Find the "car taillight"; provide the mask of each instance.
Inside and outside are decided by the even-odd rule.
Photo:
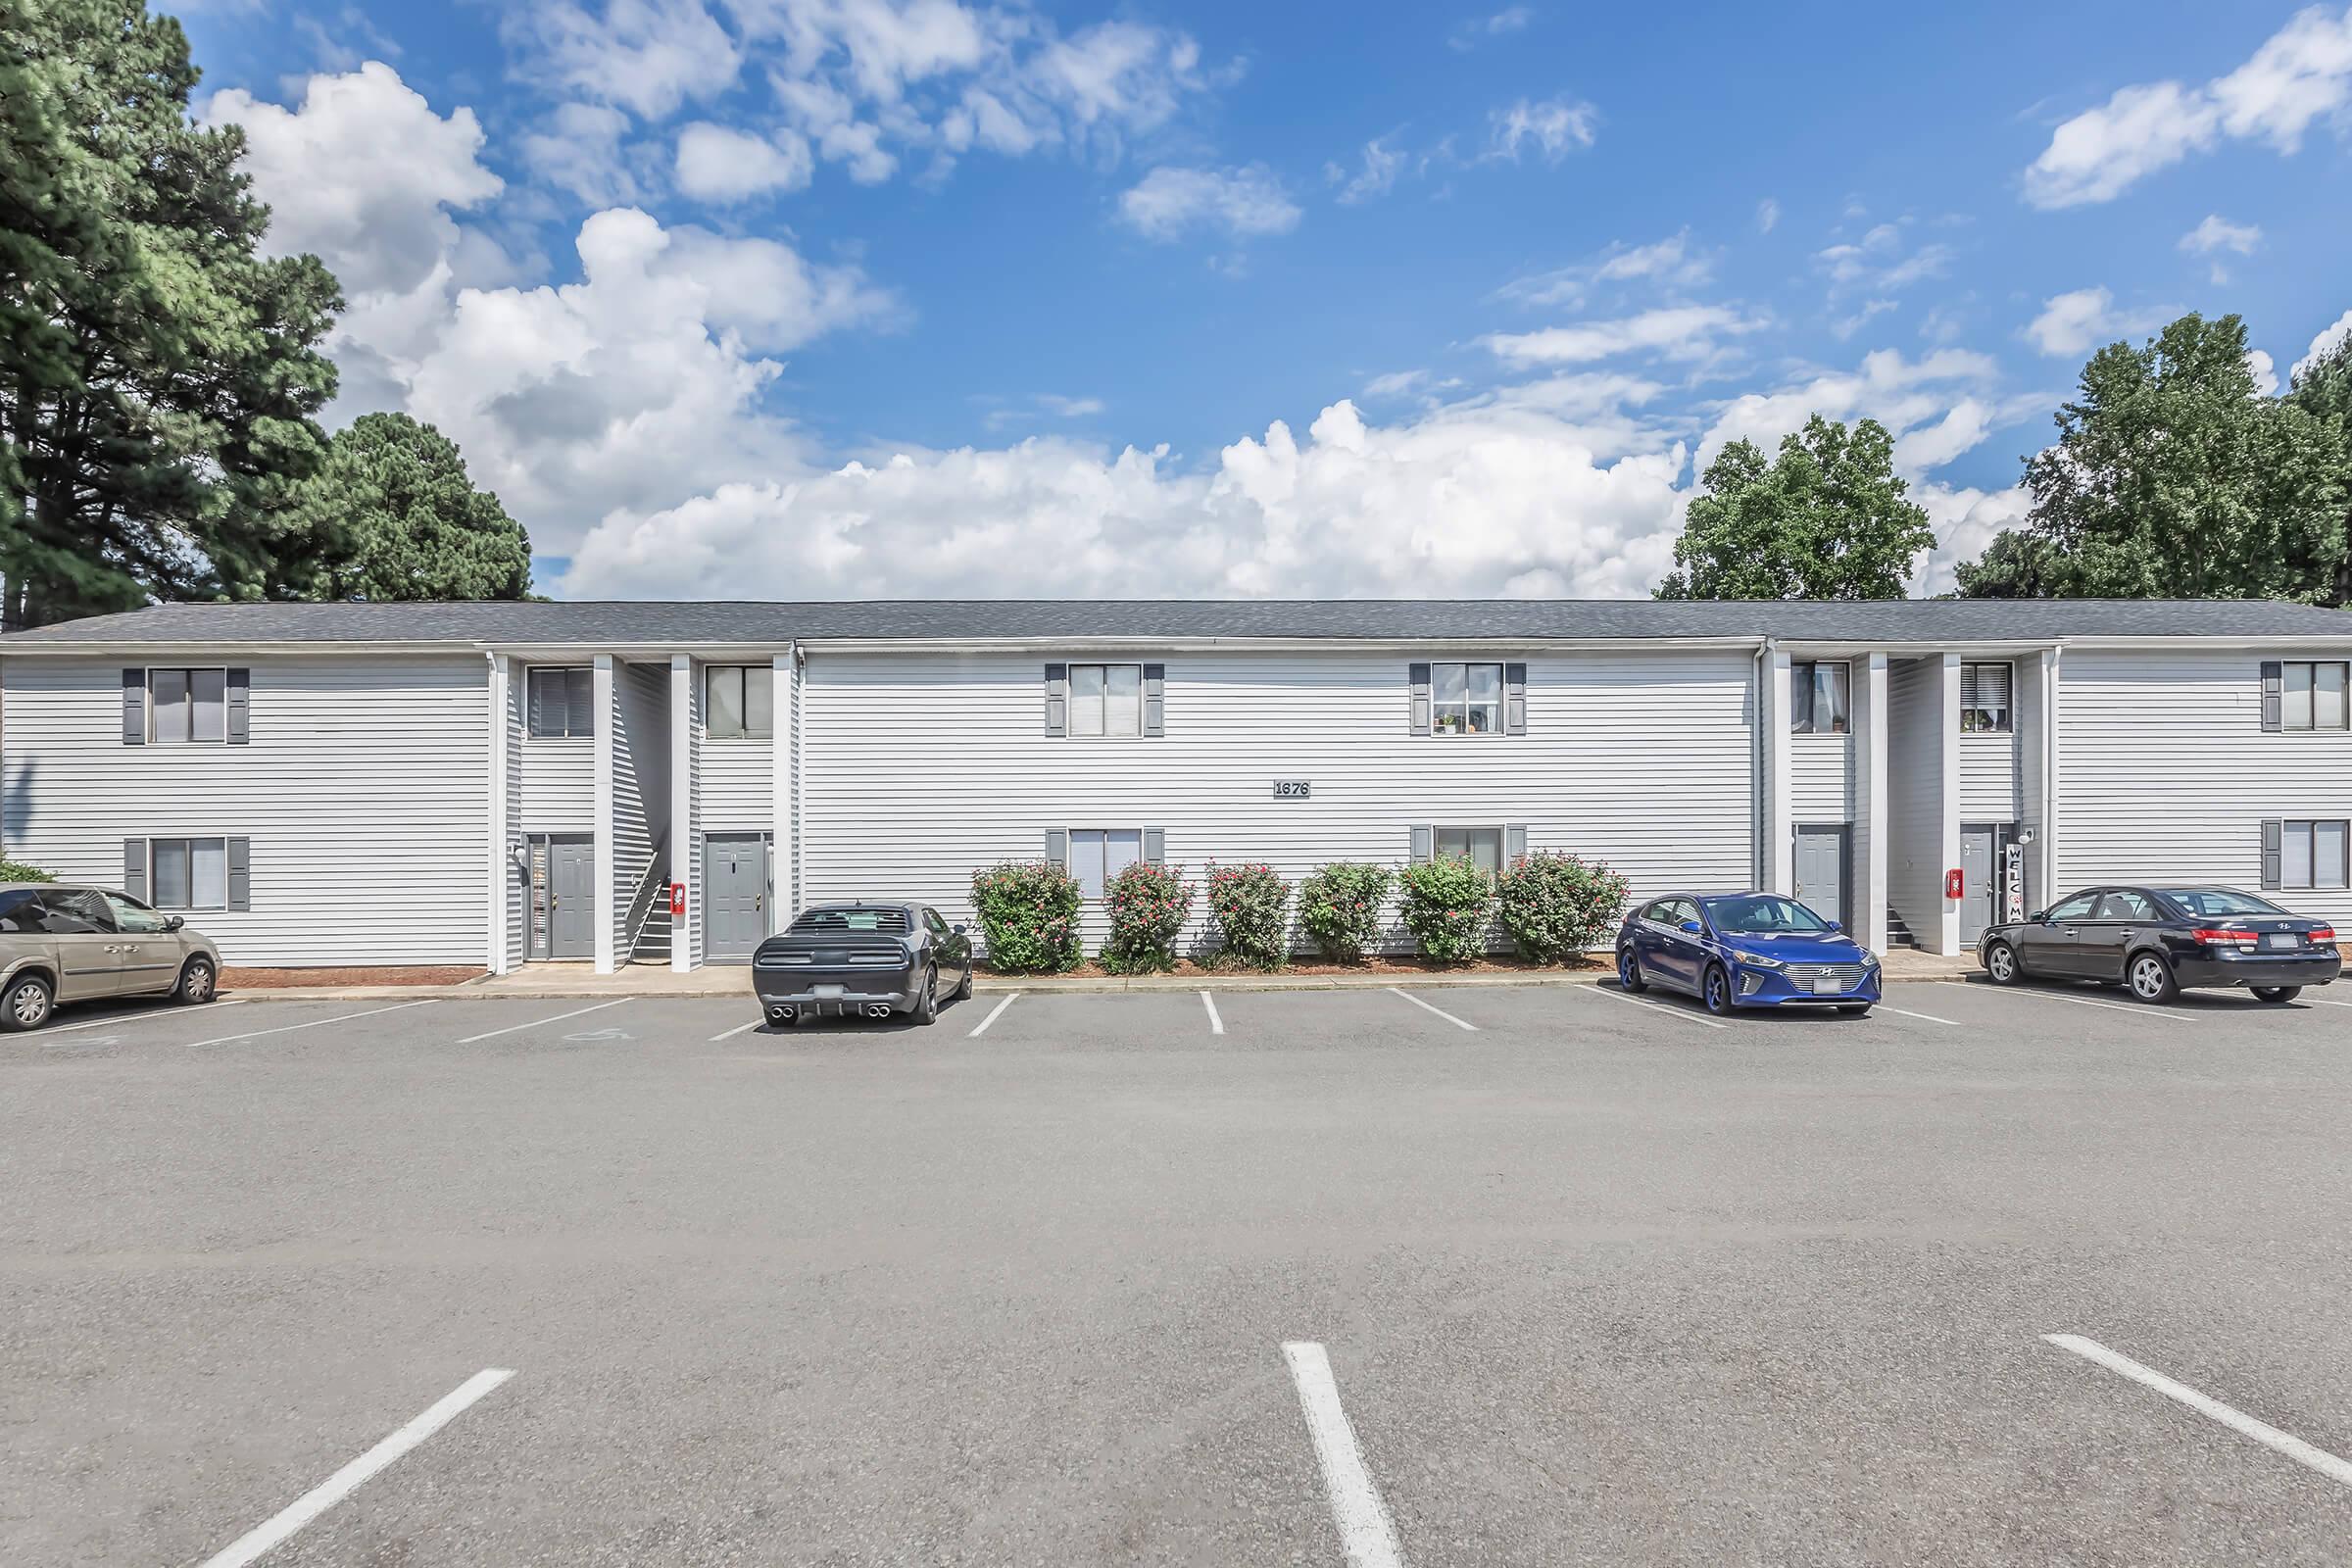
[[[2255,944],[2258,939],[2255,932],[2224,929],[2194,929],[2189,934],[2192,940],[2200,944],[2215,945],[2242,944],[2249,945]]]
[[[2313,944],[2333,944],[2337,938],[2332,927],[2321,927],[2308,933],[2308,940]]]

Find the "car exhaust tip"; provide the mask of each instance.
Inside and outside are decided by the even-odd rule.
[[[891,1016],[893,1010],[888,1004],[868,1004],[865,1009],[868,1018],[886,1018]]]
[[[795,1015],[795,1010],[788,1006],[770,1008],[768,1016],[771,1023],[785,1024],[792,1022]]]

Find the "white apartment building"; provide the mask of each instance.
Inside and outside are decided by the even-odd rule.
[[[2104,880],[2191,880],[2268,890],[2296,910],[2351,924],[2352,613],[2272,603],[1997,601],[1828,602],[983,602],[172,605],[0,637],[0,842],[56,877],[123,887],[203,926],[237,965],[720,963],[739,960],[806,903],[855,897],[913,899],[969,921],[971,872],[1004,858],[1057,858],[1093,890],[1128,859],[1266,861],[1294,882],[1324,861],[1568,850],[1626,871],[1636,896],[1760,886],[1798,895],[1874,945],[1964,952],[1986,921]]]

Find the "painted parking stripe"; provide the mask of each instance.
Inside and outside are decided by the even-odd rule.
[[[725,1041],[760,1026],[765,1019],[759,1017],[751,1020],[710,1038],[707,1043],[717,1043]]]
[[[1404,1559],[1394,1522],[1370,1476],[1359,1442],[1341,1403],[1324,1346],[1310,1342],[1286,1342],[1281,1348],[1295,1384],[1349,1568],[1403,1568]]]
[[[1478,1026],[1464,1020],[1399,989],[1388,988],[1391,993],[1469,1032],[1478,1032]]]
[[[189,1043],[189,1049],[235,1042],[317,1027],[429,1004],[436,999],[427,998],[421,1000],[282,1026]]]
[[[2183,1022],[2195,1021],[2192,1017],[2177,1012],[2167,1012],[2152,1004],[2131,1004],[2106,1002],[2037,989],[2029,991],[2010,988],[2001,988],[2006,994],[2042,1000],[2049,1000],[2165,1021]],[[1971,982],[1946,980],[1936,983],[1973,990],[1992,989]]]
[[[1877,1004],[1878,1011],[1947,1026],[1963,1026],[1958,1021],[1891,1006],[1882,1002]]]
[[[204,1562],[200,1568],[245,1568],[290,1538],[514,1375],[510,1369],[487,1368],[477,1374],[272,1518]]]
[[[1205,1007],[1212,1035],[1221,1036],[1226,1032],[1210,991],[1202,990],[1200,994]]]
[[[1005,997],[967,1034],[967,1038],[977,1038],[986,1032],[989,1028],[1022,994],[1015,991]]]
[[[2343,1007],[2352,1007],[2352,1002],[2329,999],[2325,999],[2306,995],[2299,998],[2301,1002],[2315,1004]]]
[[[107,1017],[66,1025],[53,1025],[41,1030],[42,1034],[63,1033],[114,1025],[122,1025],[157,1016],[185,1016],[178,1008],[159,1007],[125,1013],[114,1014]],[[208,1005],[217,1008],[241,1004],[253,999],[237,998],[219,1001]]]
[[[1639,1007],[1692,1023],[1718,1029],[1728,1027],[1723,1021],[1684,1009],[1644,1001],[1627,994],[1620,990],[1613,990],[1596,984],[1573,989],[1590,991]]]
[[[2042,1335],[2045,1342],[2087,1359],[2177,1401],[2264,1446],[2345,1486],[2352,1487],[2352,1462],[2320,1448],[2172,1379],[2098,1343],[2075,1334]]]
[[[621,1004],[633,999],[626,997],[479,1034],[460,1040],[457,1044],[470,1044],[574,1017]]]

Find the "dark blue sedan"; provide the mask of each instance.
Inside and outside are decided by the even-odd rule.
[[[1650,900],[1625,917],[1617,943],[1618,977],[1629,992],[1641,992],[1654,985],[1698,997],[1710,1012],[1720,1015],[1744,1007],[1830,1006],[1844,1014],[1861,1015],[1880,1000],[1880,960],[1839,927],[1794,900],[1769,893],[1749,892],[1733,894],[1676,894]]]

